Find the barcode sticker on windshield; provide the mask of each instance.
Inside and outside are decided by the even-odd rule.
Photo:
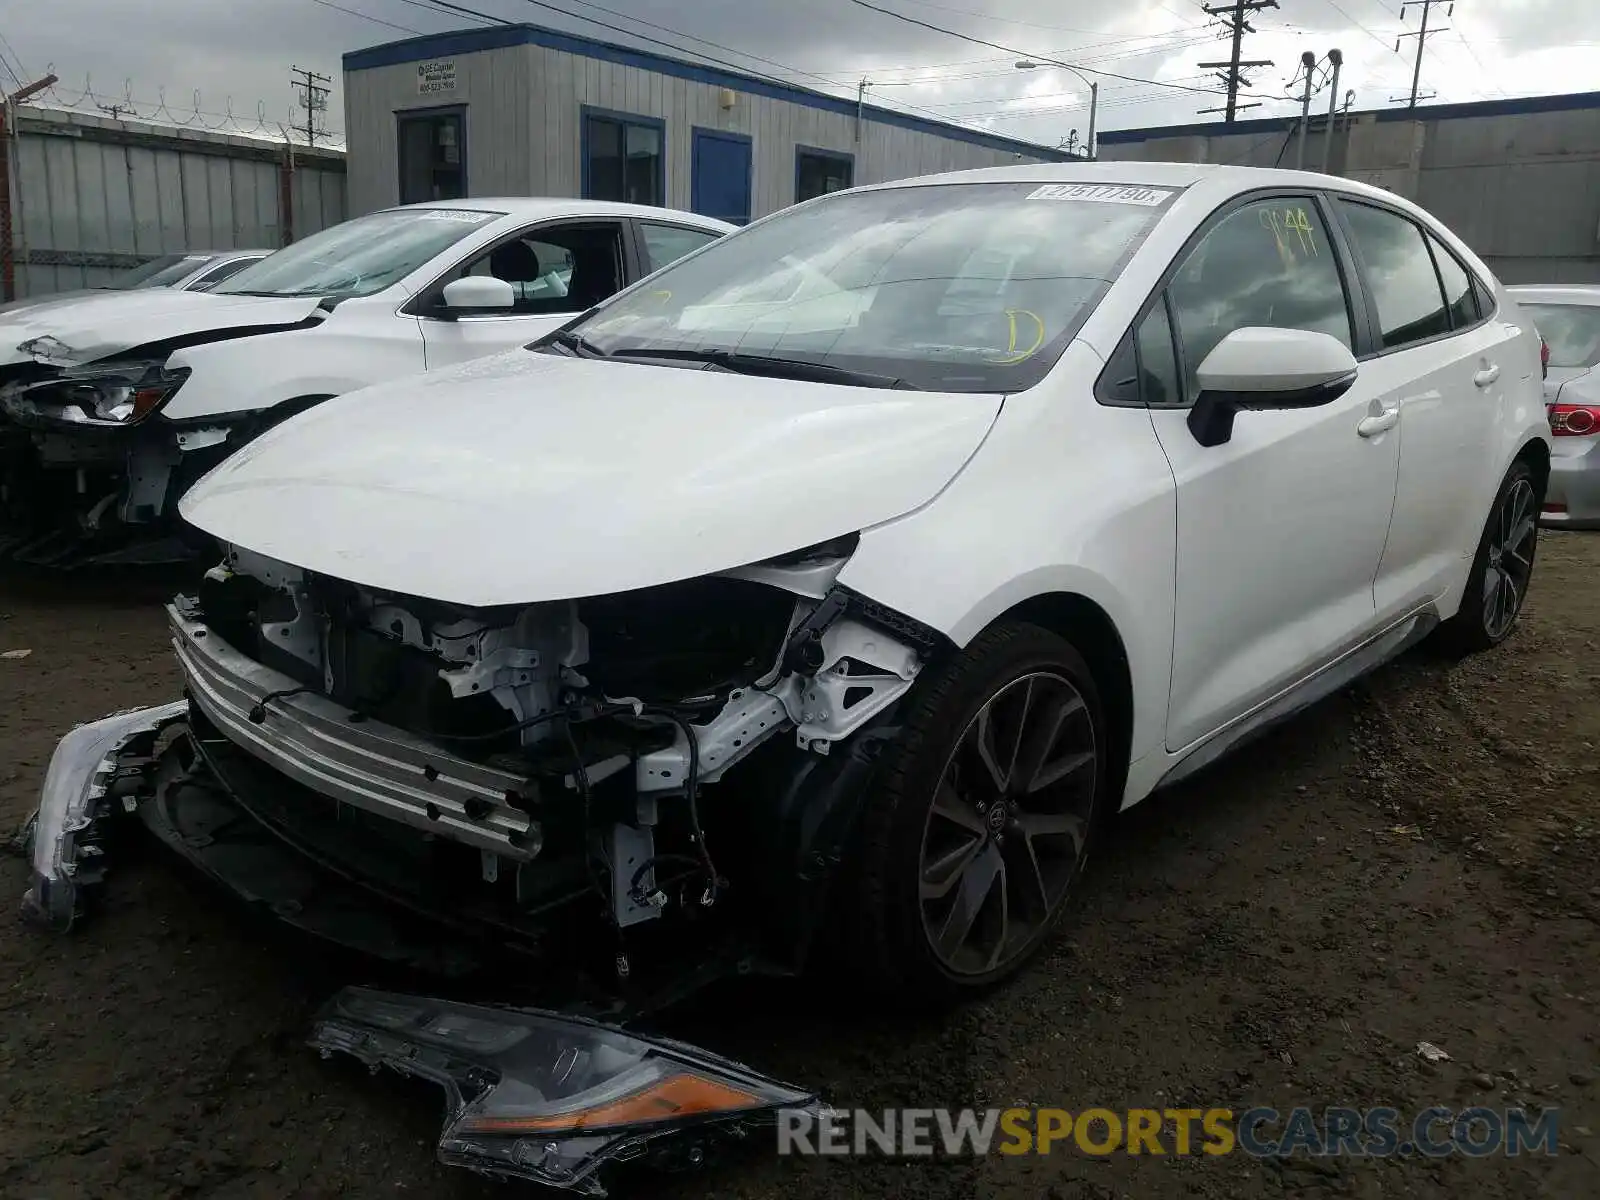
[[[1042,185],[1026,197],[1030,200],[1072,200],[1102,203],[1129,204],[1152,207],[1159,206],[1171,197],[1172,191],[1145,187],[1077,184]]]
[[[495,214],[470,210],[431,209],[425,211],[420,215],[425,219],[440,220],[470,223],[481,223],[492,219]]]

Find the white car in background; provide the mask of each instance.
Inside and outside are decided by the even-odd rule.
[[[176,499],[200,475],[267,427],[332,396],[404,375],[437,369],[525,344],[660,267],[736,227],[689,213],[584,200],[509,198],[432,203],[379,211],[321,231],[199,290],[110,291],[0,314],[0,556],[40,563],[153,561],[189,553],[176,518]]]
[[[975,171],[838,192],[779,212],[701,250],[523,352],[338,398],[278,426],[213,471],[183,499],[183,515],[228,548],[199,591],[168,608],[186,699],[74,730],[52,760],[34,833],[33,911],[69,923],[80,903],[75,846],[127,810],[206,873],[302,929],[400,962],[476,964],[489,977],[612,997],[623,1012],[738,971],[795,972],[824,937],[854,965],[840,984],[915,1002],[973,993],[1021,968],[1065,909],[1099,823],[1437,631],[1462,651],[1493,647],[1511,633],[1530,582],[1550,450],[1535,329],[1466,245],[1417,207],[1376,188],[1300,172],[1107,161]],[[469,1028],[422,1000],[344,999],[315,1043],[444,1083],[457,1103],[441,1151],[449,1162],[578,1188],[648,1122],[650,1138],[761,1109],[760,1090],[636,1074],[635,1057],[600,1058],[582,1033],[513,1011]],[[352,919],[357,902],[398,913],[390,923]],[[583,1063],[581,1096],[563,1082]]]
[[[39,294],[0,304],[0,322],[9,319],[25,310],[33,310],[34,315],[44,306],[58,306],[92,297],[111,298],[125,292],[162,288],[177,290],[205,291],[247,266],[267,256],[273,251],[262,249],[171,253],[158,256],[135,268],[124,272],[105,284],[92,287]]]
[[[1534,321],[1549,347],[1545,391],[1552,437],[1551,477],[1541,521],[1550,528],[1600,530],[1600,372],[1600,286],[1519,286],[1508,289]]]

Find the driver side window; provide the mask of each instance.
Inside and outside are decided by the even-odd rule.
[[[439,281],[438,290],[456,279],[468,276],[494,277],[512,285],[516,298],[511,315],[534,315],[578,313],[619,291],[623,283],[621,224],[588,222],[580,224],[545,225],[513,235],[475,257]]]
[[[1204,359],[1226,335],[1240,328],[1258,326],[1310,330],[1330,334],[1348,348],[1353,346],[1352,324],[1341,272],[1318,207],[1310,197],[1275,197],[1241,206],[1218,223],[1199,242],[1173,278],[1167,292],[1182,354],[1184,402],[1192,403],[1198,394],[1197,372]]]

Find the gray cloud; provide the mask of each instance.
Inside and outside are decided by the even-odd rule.
[[[164,90],[170,112],[185,114],[198,91],[203,120],[218,122],[228,109],[250,124],[261,109],[271,123],[296,115],[288,71],[292,63],[338,78],[341,52],[409,35],[470,26],[472,20],[401,0],[146,0],[137,6],[94,0],[54,0],[10,11],[2,31],[20,68],[36,76],[49,65],[63,77],[56,94],[72,99],[92,83],[91,102],[118,103],[130,92],[137,112],[151,112]],[[875,13],[840,0],[595,0],[607,8],[771,60],[767,63],[635,24],[635,31],[809,86],[848,90],[867,77],[875,102],[911,106],[926,114],[985,124],[1007,134],[1053,143],[1087,124],[1087,90],[1070,73],[1055,69],[1016,71],[1009,55]],[[1033,54],[1133,78],[1101,77],[1101,129],[1192,121],[1218,97],[1173,87],[1214,88],[1196,63],[1226,57],[1226,46],[1194,0],[1131,0],[1111,7],[1093,0],[1070,0],[1048,7],[1012,0],[872,0],[910,16]],[[1512,92],[1580,90],[1600,86],[1600,74],[1580,46],[1600,43],[1600,7],[1589,0],[1464,0],[1448,20],[1453,30],[1430,41],[1423,79],[1441,100],[1467,100]],[[1347,65],[1341,89],[1355,89],[1360,107],[1380,106],[1409,86],[1411,42],[1395,54],[1392,40],[1402,29],[1396,0],[1282,0],[1282,7],[1257,15],[1247,57],[1274,59],[1275,66],[1254,72],[1255,117],[1294,109],[1284,90],[1302,50],[1343,49]],[[485,13],[614,40],[634,40],[589,22],[566,19],[523,0],[459,0]],[[621,27],[631,23],[568,0],[551,1]],[[328,123],[341,124],[337,84]]]

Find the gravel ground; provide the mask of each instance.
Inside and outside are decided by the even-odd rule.
[[[1600,875],[1600,797],[1594,748],[1600,737],[1600,535],[1546,535],[1524,625],[1501,651],[1453,666],[1419,650],[1201,778],[1138,808],[1103,842],[1075,915],[1040,963],[1010,987],[941,1020],[908,1023],[865,1012],[835,980],[725,988],[675,1017],[672,1031],[816,1088],[838,1106],[1206,1107],[1556,1105],[1563,1107],[1558,1157],[1292,1161],[1282,1168],[1246,1158],[1050,1157],[947,1162],[737,1160],[687,1182],[639,1180],[631,1194],[682,1197],[1043,1197],[1049,1200],[1351,1196],[1594,1197],[1600,1177]],[[60,940],[0,916],[0,1195],[8,1197],[442,1197],[543,1194],[489,1184],[432,1162],[439,1107],[430,1089],[319,1059],[302,1045],[310,1011],[348,972],[256,933],[153,855],[122,866],[97,921]],[[33,653],[0,663],[0,829],[23,819],[59,732],[110,709],[171,699],[177,688],[158,613],[159,581],[30,586],[0,580],[0,649]],[[0,858],[0,897],[22,893],[23,863]],[[1422,1039],[1445,1048],[1451,1061],[1427,1066],[1413,1051]]]

